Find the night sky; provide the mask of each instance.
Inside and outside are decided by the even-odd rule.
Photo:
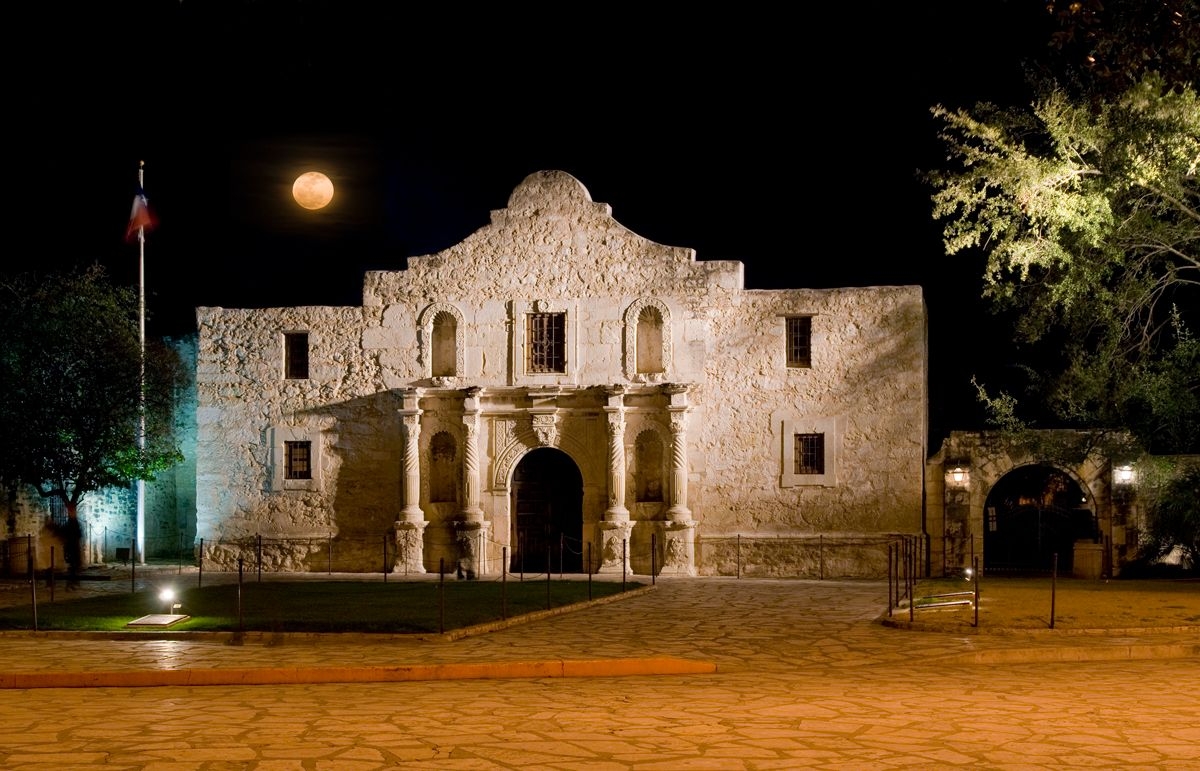
[[[421,5],[370,2],[162,2],[39,5],[11,35],[30,53],[11,67],[10,149],[22,181],[5,270],[103,263],[119,283],[137,286],[138,248],[123,241],[140,160],[145,160],[145,192],[161,224],[146,239],[146,283],[150,335],[193,332],[196,306],[360,305],[363,271],[404,268],[407,257],[442,251],[484,225],[526,175],[547,168],[571,173],[628,228],[658,243],[695,248],[698,258],[744,261],[747,288],[922,284],[931,325],[931,429],[934,447],[947,429],[981,427],[970,376],[1004,368],[997,341],[1004,339],[979,300],[981,258],[946,258],[917,169],[938,164],[940,154],[928,110],[932,104],[966,105],[983,100],[1027,105],[1022,62],[1046,46],[1040,0],[827,4],[815,10],[646,5],[638,13],[595,5],[429,9]],[[338,191],[330,208],[302,211],[289,196],[293,178],[311,168],[329,173]]]

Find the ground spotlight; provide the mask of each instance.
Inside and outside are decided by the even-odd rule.
[[[176,596],[174,589],[170,587],[166,587],[161,590],[159,596],[160,600],[167,604],[167,614],[173,614],[181,608],[181,604],[173,602]]]

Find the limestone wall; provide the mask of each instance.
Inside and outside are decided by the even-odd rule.
[[[402,510],[403,434],[399,412],[404,389],[418,389],[421,464],[429,463],[429,437],[446,430],[464,446],[464,388],[482,388],[485,395],[479,428],[481,506],[495,547],[510,536],[508,478],[516,458],[538,443],[528,426],[534,403],[554,413],[553,445],[568,453],[584,475],[585,524],[601,520],[607,503],[607,416],[602,389],[615,383],[632,389],[623,404],[625,472],[637,475],[636,437],[651,430],[670,457],[672,428],[658,385],[675,382],[686,386],[687,502],[698,536],[918,533],[925,438],[925,310],[919,287],[876,287],[829,290],[745,290],[740,261],[697,261],[693,250],[656,244],[626,229],[576,180],[561,172],[538,172],[521,183],[488,225],[442,253],[411,258],[406,270],[369,272],[365,277],[362,308],[198,309],[196,491],[196,539],[204,539],[213,559],[230,561],[263,541],[273,544],[278,569],[315,564],[333,548],[366,571],[379,563],[375,546]],[[560,374],[529,374],[524,367],[523,318],[531,310],[566,313],[566,366]],[[783,483],[786,431],[826,431],[831,463],[821,484]],[[630,362],[637,310],[651,305],[662,321],[664,373],[639,375]],[[453,552],[453,526],[463,503],[430,502],[426,479],[419,504],[426,520],[427,568]],[[430,329],[439,312],[455,318],[458,355],[453,376],[432,375]],[[813,367],[790,370],[785,361],[785,315],[812,315]],[[279,476],[283,441],[312,441],[316,473],[310,484],[287,484]],[[284,333],[308,331],[310,378],[296,381],[282,377]],[[639,502],[628,483],[624,502],[634,522],[663,522],[666,502]],[[770,568],[770,574],[798,574],[795,555]],[[644,546],[653,528],[634,531],[633,545]],[[720,572],[721,557],[698,572]],[[855,559],[875,571],[877,556]]]

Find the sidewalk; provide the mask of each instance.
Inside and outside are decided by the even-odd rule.
[[[1164,630],[1121,630],[1114,634],[1023,632],[966,635],[907,628],[907,616],[887,618],[887,582],[698,578],[659,578],[653,585],[612,598],[444,635],[340,635],[193,633],[164,630],[120,633],[0,632],[0,689],[80,687],[363,682],[414,680],[637,676],[859,667],[929,664],[943,665],[1200,657],[1200,626]],[[130,582],[84,581],[80,593],[132,590]],[[167,576],[168,567],[139,570],[147,588]],[[204,574],[204,584],[230,578]]]

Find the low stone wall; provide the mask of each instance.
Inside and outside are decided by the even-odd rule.
[[[699,575],[762,578],[836,579],[840,578],[887,579],[890,570],[895,574],[902,571],[896,563],[904,558],[906,538],[910,549],[919,548],[920,539],[912,536],[890,535],[843,535],[831,536],[815,535],[811,536],[748,537],[730,536],[698,538],[696,548]]]

